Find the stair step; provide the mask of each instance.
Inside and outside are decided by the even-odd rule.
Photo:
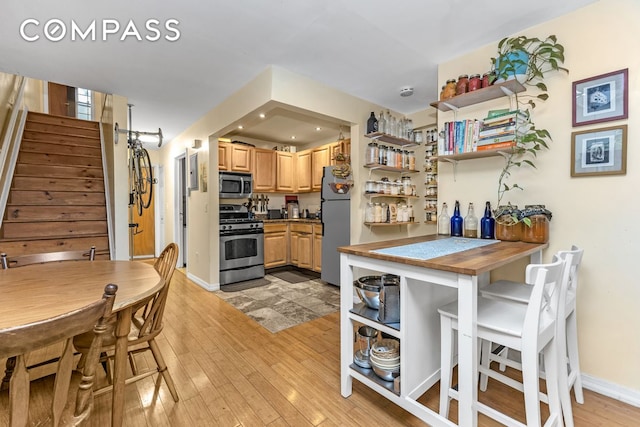
[[[46,176],[52,178],[52,177],[65,178],[102,178],[103,174],[102,168],[77,166],[62,166],[46,165],[26,164],[20,163],[16,166],[15,175],[39,177]]]
[[[99,129],[99,122],[86,120],[65,116],[58,116],[49,114],[34,112],[30,111],[26,120],[40,123],[44,123],[69,126],[80,127],[95,129]]]
[[[71,145],[59,142],[43,141],[39,141],[23,139],[20,149],[20,152],[53,154],[64,155],[84,156],[91,157],[96,157],[101,158],[102,155],[100,146],[91,146],[91,147],[74,144]]]
[[[45,123],[41,123],[27,120],[25,126],[25,130],[39,132],[77,136],[94,137],[99,137],[100,134],[98,129],[92,128],[81,127],[73,125],[66,125]]]
[[[56,206],[68,206],[72,205],[95,206],[105,206],[106,202],[104,193],[94,192],[58,191],[41,190],[31,191],[11,190],[8,202],[9,205],[33,205]]]
[[[105,221],[107,217],[106,214],[106,208],[104,205],[100,206],[44,206],[22,205],[8,205],[6,211],[4,223],[9,222],[44,221],[59,221],[63,220],[84,221],[90,220],[93,221],[100,220]]]
[[[2,239],[29,239],[50,237],[53,238],[106,234],[108,233],[106,221],[103,220],[99,221],[52,221],[24,223],[14,222],[3,222],[2,229]]]
[[[61,134],[41,132],[25,130],[23,133],[23,138],[36,141],[59,143],[64,143],[70,145],[77,145],[91,147],[100,147],[100,137],[93,137]]]
[[[71,155],[50,154],[25,152],[21,150],[18,159],[18,164],[45,165],[67,166],[82,167],[90,167],[102,169],[102,162],[100,158],[96,157],[77,156]]]
[[[28,254],[64,251],[86,250],[92,246],[96,246],[96,250],[108,250],[109,246],[108,235],[103,235],[85,236],[85,237],[38,239],[0,239],[0,251],[8,254],[11,256],[16,256]]]
[[[49,191],[67,191],[90,192],[104,192],[104,182],[102,178],[46,178],[25,176],[15,174],[11,188],[12,191],[39,190],[45,188]]]

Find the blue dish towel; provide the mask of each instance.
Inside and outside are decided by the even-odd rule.
[[[382,249],[372,250],[371,252],[388,255],[423,260],[435,258],[485,246],[499,242],[499,240],[465,238],[455,237],[394,247]]]

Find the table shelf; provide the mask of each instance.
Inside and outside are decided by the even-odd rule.
[[[391,172],[402,173],[417,173],[421,171],[417,170],[414,170],[402,168],[393,167],[376,163],[369,163],[364,165],[365,168],[368,168],[374,170],[379,170]]]
[[[364,135],[364,136],[368,138],[373,139],[387,143],[403,147],[411,147],[419,145],[413,141],[407,140],[409,139],[395,137],[391,135],[385,133],[379,132],[374,132]]]
[[[360,378],[356,378],[371,388],[375,388],[377,386],[381,387],[394,394],[400,397],[400,390],[395,391],[394,386],[394,381],[386,381],[377,376],[372,369],[362,368],[354,363],[350,365],[350,369],[361,376]]]
[[[499,98],[522,92],[526,90],[524,86],[515,80],[509,80],[502,83],[497,83],[488,87],[469,92],[444,100],[436,101],[429,104],[431,106],[441,111],[456,111],[461,108]]]

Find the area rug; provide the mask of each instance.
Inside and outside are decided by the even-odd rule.
[[[271,283],[267,285],[235,292],[216,291],[215,294],[245,314],[253,319],[270,332],[275,333],[286,329],[338,311],[340,307],[340,292],[339,288],[316,279],[307,280],[303,282],[291,283],[271,275],[264,276]]]
[[[268,285],[272,282],[264,278],[260,278],[258,279],[254,279],[220,286],[220,290],[224,292],[236,292]]]
[[[295,271],[288,270],[286,271],[282,271],[278,272],[270,273],[271,275],[290,283],[299,283],[307,281],[317,279],[314,276],[306,275],[303,273]]]

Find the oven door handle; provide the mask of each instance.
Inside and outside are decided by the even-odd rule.
[[[220,233],[220,237],[234,236],[245,235],[253,235],[264,234],[264,233],[263,229],[243,229],[241,230],[237,230],[225,231]]]

